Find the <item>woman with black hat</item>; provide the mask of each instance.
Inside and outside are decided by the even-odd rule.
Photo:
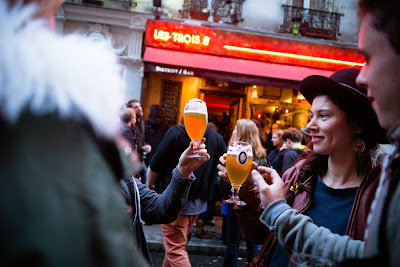
[[[283,175],[283,179],[281,195],[274,199],[285,198],[272,203],[267,200],[265,194],[256,194],[263,202],[247,201],[246,196],[252,196],[248,192],[263,191],[255,184],[260,181],[262,189],[264,179],[258,172],[252,171],[252,180],[241,188],[240,198],[249,205],[237,210],[238,218],[260,215],[259,206],[263,204],[268,208],[259,219],[273,231],[276,217],[291,207],[309,216],[317,226],[324,226],[334,233],[341,235],[345,234],[356,240],[363,240],[368,212],[376,190],[381,170],[378,158],[370,155],[376,155],[378,143],[384,141],[384,132],[379,124],[364,90],[356,86],[355,80],[360,69],[348,68],[335,72],[330,78],[315,75],[305,78],[300,84],[300,91],[312,105],[311,112],[311,120],[307,126],[311,133],[312,138],[313,150],[309,157],[297,163]],[[271,266],[288,266],[289,256],[277,242],[276,238],[264,227],[266,241],[259,255]],[[343,260],[345,247],[338,246],[338,251],[320,252],[336,260]],[[273,170],[259,166],[258,170],[267,178],[273,173],[274,178],[279,177]],[[286,251],[292,251],[293,246],[307,246],[303,244],[296,244],[294,238],[286,238],[286,242],[290,239],[289,244],[285,243]],[[261,227],[256,232],[253,224],[250,230],[242,223],[244,233],[248,230],[247,238],[251,233],[260,235]],[[293,229],[283,229],[288,232]],[[309,253],[314,250],[304,250]]]

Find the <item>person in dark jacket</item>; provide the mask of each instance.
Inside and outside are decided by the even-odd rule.
[[[139,174],[141,180],[144,184],[146,181],[146,177],[147,167],[144,161],[145,156],[149,153],[151,152],[152,148],[150,145],[145,142],[145,125],[143,119],[143,112],[141,104],[139,100],[133,99],[125,103],[125,107],[131,109],[136,115],[136,122],[133,129],[134,129],[136,138],[137,146],[137,151],[141,159],[142,163],[142,168]]]
[[[136,113],[133,109],[123,108],[120,113],[120,132],[123,137],[130,143],[131,147],[133,150],[137,150],[137,143],[136,134],[133,128],[135,128],[134,127],[136,123]]]
[[[284,155],[282,163],[282,168],[280,173],[278,174],[282,175],[288,169],[293,166],[296,160],[300,154],[304,152],[309,150],[307,146],[301,144],[303,137],[303,135],[300,130],[292,127],[283,131],[282,138],[284,141],[288,149]]]
[[[86,38],[75,34],[60,36],[52,32],[51,28],[54,23],[54,14],[62,1],[39,0],[19,1],[0,1],[0,29],[2,41],[0,45],[0,78],[1,82],[0,97],[0,148],[0,253],[2,266],[149,266],[135,248],[135,243],[129,228],[129,218],[124,209],[124,200],[118,187],[119,172],[112,167],[109,160],[118,155],[114,140],[118,135],[118,116],[123,99],[119,85],[121,80],[118,61],[114,52],[106,46],[96,45]]]
[[[145,126],[145,142],[151,146],[152,150],[146,155],[145,162],[148,167],[152,158],[163,137],[168,130],[168,126],[162,118],[161,110],[160,105],[151,105],[148,117],[144,122]]]
[[[164,263],[174,266],[190,266],[188,255],[186,250],[187,236],[190,232],[199,215],[207,210],[207,202],[212,199],[214,191],[216,188],[215,179],[217,172],[218,159],[222,154],[226,152],[226,146],[222,136],[207,126],[205,134],[207,150],[210,156],[210,160],[194,171],[194,175],[198,178],[193,184],[190,189],[188,197],[188,202],[184,210],[181,211],[177,220],[170,224],[163,224],[162,228],[165,251]],[[178,160],[180,155],[185,149],[191,141],[186,132],[184,125],[178,125],[170,128],[165,135],[152,159],[148,170],[147,181],[147,185],[151,188],[155,187],[156,191],[163,192],[170,182],[171,178],[171,173]]]
[[[287,150],[282,147],[284,143],[284,141],[282,137],[283,131],[281,130],[276,130],[272,135],[271,141],[275,149],[269,152],[268,156],[267,156],[270,163],[273,168],[279,173],[281,173],[282,169],[283,162],[283,158]]]

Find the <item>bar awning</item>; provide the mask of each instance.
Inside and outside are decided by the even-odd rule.
[[[187,52],[151,47],[146,47],[143,59],[145,63],[145,71],[152,71],[156,72],[161,69],[168,68],[177,68],[182,67],[186,68],[186,73],[193,72],[193,76],[235,82],[250,84],[254,84],[270,86],[296,89],[299,82],[309,75],[315,75],[330,76],[335,71],[298,66],[278,64],[274,63],[242,59],[209,55],[197,53]],[[184,74],[177,72],[175,74]]]

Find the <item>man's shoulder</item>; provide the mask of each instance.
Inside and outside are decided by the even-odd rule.
[[[164,143],[166,142],[169,143],[173,142],[178,143],[185,143],[186,146],[186,140],[188,145],[190,141],[190,140],[183,125],[176,125],[171,127],[170,127],[163,137]]]
[[[177,125],[170,127],[167,132],[167,133],[172,134],[170,133],[181,134],[186,134],[186,131],[183,125]]]
[[[206,137],[204,138],[215,138],[216,140],[216,141],[220,142],[224,142],[222,135],[217,132],[211,128],[212,127],[207,126],[207,129],[204,136]]]
[[[297,148],[291,148],[293,149],[289,149],[286,151],[286,155],[290,155],[297,154],[300,150]]]

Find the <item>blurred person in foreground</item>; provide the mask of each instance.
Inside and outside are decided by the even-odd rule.
[[[398,67],[400,59],[400,42],[398,36],[400,28],[400,3],[396,1],[384,0],[360,0],[359,4],[361,21],[360,36],[358,47],[365,58],[366,62],[357,78],[358,85],[366,89],[368,96],[377,115],[379,122],[387,131],[387,138],[393,145],[383,162],[382,171],[379,181],[379,186],[377,190],[369,212],[365,234],[365,242],[354,241],[345,236],[338,236],[331,233],[326,229],[318,228],[306,217],[293,211],[285,203],[283,189],[284,185],[275,172],[267,168],[264,175],[268,182],[268,185],[262,177],[253,171],[253,178],[259,184],[263,204],[267,207],[263,215],[263,219],[287,249],[296,252],[306,251],[306,252],[331,258],[338,261],[348,260],[340,266],[399,266],[400,262],[399,248],[400,244],[400,188],[399,184],[400,174],[400,160],[398,156],[400,139],[400,106],[398,102],[400,98],[400,77]],[[292,235],[290,240],[285,237]],[[289,227],[295,227],[291,232]]]
[[[0,44],[0,104],[0,148],[0,211],[1,261],[4,266],[148,266],[137,252],[129,227],[129,218],[124,209],[124,201],[117,182],[122,172],[110,163],[119,155],[114,141],[118,134],[118,123],[119,107],[123,101],[120,91],[120,68],[116,57],[111,50],[100,44],[95,45],[87,39],[77,35],[59,36],[53,33],[51,29],[54,25],[54,14],[61,1],[34,0],[30,1],[0,1],[0,33],[3,40]]]
[[[305,78],[299,85],[300,91],[312,105],[310,112],[311,119],[307,126],[312,135],[313,150],[309,157],[298,162],[283,174],[282,192],[284,208],[305,214],[315,223],[315,227],[320,226],[324,229],[328,229],[337,236],[347,234],[347,239],[354,238],[358,244],[362,243],[367,223],[368,212],[378,186],[378,180],[381,170],[378,143],[384,139],[384,131],[379,125],[376,116],[366,95],[366,90],[357,86],[355,81],[360,69],[346,68],[337,71],[329,77],[314,75]],[[269,230],[275,233],[275,228],[270,227],[274,221],[270,218],[281,210],[274,210],[267,218],[268,210],[273,207],[265,207],[263,184],[256,186],[255,182],[264,181],[258,172],[252,171],[247,187],[243,185],[239,197],[248,204],[245,208],[236,209],[238,217],[257,218],[261,215],[260,220],[266,225],[248,225],[247,230],[243,224],[243,230],[256,237],[264,236],[266,239],[264,243],[265,254],[256,255],[270,266],[288,266],[289,256],[292,252],[286,243],[282,246]],[[343,242],[333,244],[341,249],[340,253],[332,253],[328,250],[323,252],[323,257],[331,257],[339,262],[347,252]],[[303,242],[291,238],[284,240],[298,247],[304,246],[308,249],[308,239]],[[271,173],[277,176],[276,180],[280,179],[276,172],[270,168],[258,167],[258,170],[266,176]],[[254,195],[261,193],[260,198],[254,198],[253,205],[249,205],[245,188]],[[301,224],[282,227],[281,232],[295,231]],[[316,252],[324,245],[335,241],[323,239],[315,248]],[[315,252],[304,249],[303,253]],[[319,231],[313,233],[317,237]],[[268,208],[262,213],[263,207]]]

